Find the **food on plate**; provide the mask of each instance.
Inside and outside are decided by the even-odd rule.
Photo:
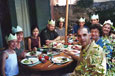
[[[20,63],[28,65],[30,64],[33,64],[39,61],[38,58],[26,58],[20,61],[22,62]]]
[[[31,52],[26,53],[26,56],[37,56],[41,54],[42,52],[35,51],[31,51]]]
[[[43,48],[49,48],[47,45],[43,45]]]
[[[25,60],[24,63],[29,63],[29,60]]]
[[[57,55],[61,53],[58,51],[51,51],[46,53],[48,54],[46,55],[54,55],[52,56]]]
[[[67,61],[67,58],[62,58],[63,61]]]
[[[31,56],[36,55],[36,51],[31,51],[30,54]]]
[[[62,56],[58,56],[60,57],[56,57],[52,58],[52,62],[55,63],[65,63],[70,61],[70,59]]]

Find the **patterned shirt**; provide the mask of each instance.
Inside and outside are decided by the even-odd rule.
[[[99,75],[104,76],[106,72],[106,60],[105,53],[104,53],[102,48],[94,42],[93,42],[89,45],[87,45],[87,47],[81,51],[80,58],[80,60],[77,67],[76,67],[74,71],[71,75],[72,76],[80,76],[85,75],[88,76],[86,75],[95,76],[96,75],[101,76]]]

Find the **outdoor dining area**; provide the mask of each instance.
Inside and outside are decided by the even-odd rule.
[[[0,76],[110,76],[114,76],[115,74],[115,28],[113,23],[112,20],[108,19],[103,22],[103,24],[102,25],[99,21],[99,15],[95,13],[91,15],[89,23],[91,24],[87,25],[86,22],[86,18],[84,17],[80,17],[78,21],[78,24],[72,26],[72,29],[70,33],[68,30],[68,25],[69,21],[68,16],[69,5],[68,4],[68,0],[66,0],[66,8],[65,17],[59,17],[59,19],[55,20],[51,18],[47,21],[47,25],[44,29],[40,31],[38,26],[36,25],[32,25],[31,28],[31,36],[27,37],[24,37],[24,31],[22,27],[20,25],[14,26],[11,28],[11,32],[5,37],[7,45],[5,48],[0,49]]]

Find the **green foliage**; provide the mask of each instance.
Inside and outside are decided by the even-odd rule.
[[[115,74],[115,70],[114,66],[115,68],[115,63],[111,62],[111,57],[109,56],[107,56],[107,63],[109,67],[112,67],[108,69],[107,70],[106,76],[114,76]],[[105,38],[102,39],[106,39],[104,40],[105,46],[106,45],[111,46],[112,50],[113,48],[112,54],[112,58],[115,58],[115,46],[114,48],[115,44],[115,40],[112,39],[112,37],[107,38],[106,36]],[[106,46],[103,47],[103,48],[106,54],[106,55],[110,53]],[[114,29],[115,31],[115,27],[114,26],[110,26]],[[109,40],[111,42],[105,41],[106,40],[109,39]]]

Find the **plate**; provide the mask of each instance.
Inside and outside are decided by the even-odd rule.
[[[42,52],[34,51],[36,52],[32,55],[32,52],[30,52],[26,53],[26,56],[38,56],[38,55],[42,54]]]
[[[26,58],[20,61],[22,62],[20,63],[28,65],[33,64],[39,61],[38,58]]]
[[[56,51],[50,51],[52,52],[47,52],[47,55],[51,55],[49,54],[53,55],[57,55],[61,53]]]
[[[70,61],[71,59],[68,58],[63,56],[60,56],[52,58],[52,62],[58,64],[62,64]]]

